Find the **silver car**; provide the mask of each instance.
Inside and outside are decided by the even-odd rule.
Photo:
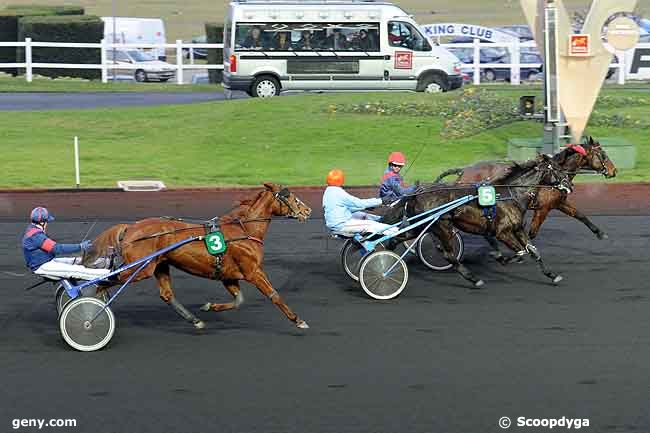
[[[132,75],[136,81],[141,82],[151,81],[155,80],[165,82],[175,77],[176,71],[174,66],[168,63],[153,58],[150,54],[134,49],[132,50],[107,50],[107,60],[117,66],[114,70],[116,74],[125,75]]]

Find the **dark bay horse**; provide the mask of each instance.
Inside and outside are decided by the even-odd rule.
[[[304,222],[311,214],[311,209],[286,188],[267,183],[264,190],[252,200],[243,204],[237,209],[219,219],[219,228],[225,236],[228,247],[219,264],[217,257],[209,254],[203,242],[193,242],[158,257],[133,279],[137,281],[154,276],[158,284],[161,298],[181,316],[200,330],[205,324],[185,308],[175,297],[171,284],[170,267],[175,267],[193,275],[221,281],[234,298],[233,302],[225,304],[206,304],[201,309],[205,311],[221,311],[238,307],[244,301],[238,282],[244,280],[254,285],[265,295],[299,328],[308,328],[307,323],[296,315],[285,303],[272,286],[263,269],[263,251],[264,241],[272,216],[288,216]],[[102,233],[103,239],[109,239],[119,234],[119,248],[125,263],[130,263],[172,244],[192,236],[206,235],[206,226],[171,219],[151,218],[136,222],[126,227],[109,229],[109,234]],[[133,271],[125,271],[118,276],[123,283]]]
[[[553,160],[559,164],[567,173],[572,181],[578,171],[584,169],[594,171],[609,179],[616,176],[617,171],[615,166],[599,143],[594,141],[592,137],[588,137],[582,146],[570,146],[553,156]],[[587,226],[599,239],[607,239],[606,233],[594,224],[568,200],[568,196],[557,189],[537,189],[535,200],[532,200],[529,209],[534,211],[529,230],[529,239],[534,239],[551,210],[556,209],[567,215],[577,219]],[[451,169],[444,172],[435,180],[439,183],[444,177],[454,174],[458,175],[456,183],[468,183],[494,180],[492,179],[506,175],[513,166],[513,162],[482,161],[467,167]]]
[[[441,217],[430,229],[440,240],[444,256],[463,277],[473,283],[476,288],[481,287],[484,283],[456,259],[453,249],[454,226],[464,232],[485,236],[497,253],[497,259],[504,264],[511,260],[528,254],[535,259],[543,274],[557,284],[563,278],[547,269],[536,247],[531,243],[523,225],[525,212],[532,197],[532,193],[540,185],[547,185],[570,192],[572,185],[568,176],[551,158],[545,155],[539,155],[536,159],[514,167],[505,177],[496,179],[499,185],[495,189],[502,199],[496,202],[496,214],[490,220],[476,200],[457,208]],[[467,195],[476,195],[476,187],[472,185],[431,184],[420,188],[415,194],[403,198],[393,207],[394,212],[384,217],[384,222],[394,223],[400,220],[405,212],[409,218]],[[516,254],[509,258],[504,258],[498,249],[497,240],[501,241]],[[418,229],[404,233],[398,240],[404,241],[417,236]]]

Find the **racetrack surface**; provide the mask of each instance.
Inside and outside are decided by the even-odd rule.
[[[315,433],[498,432],[499,417],[558,418],[589,418],[589,432],[646,432],[650,430],[648,411],[650,340],[648,241],[650,228],[647,217],[594,217],[611,238],[600,242],[579,223],[560,216],[547,221],[536,243],[549,266],[566,277],[559,286],[550,285],[531,262],[503,267],[493,262],[482,239],[466,238],[466,263],[488,283],[484,290],[473,290],[454,273],[433,274],[410,260],[411,280],[398,300],[381,302],[371,300],[339,270],[338,241],[326,240],[320,219],[303,224],[287,220],[273,221],[266,245],[266,268],[274,285],[289,304],[312,328],[298,330],[252,287],[244,285],[245,303],[239,311],[200,314],[209,328],[198,334],[159,299],[153,280],[131,285],[114,306],[118,329],[111,343],[102,352],[80,353],[69,349],[59,336],[51,287],[43,286],[26,293],[23,289],[35,279],[14,275],[25,272],[17,243],[24,224],[0,222],[0,286],[4,292],[0,310],[0,370],[2,374],[0,405],[0,431],[11,431],[12,418],[77,418],[76,429],[45,429],[41,431],[176,433],[203,432]],[[177,297],[195,312],[203,302],[230,300],[222,286],[178,272],[174,274]],[[79,241],[89,225],[56,221],[51,228],[52,237],[64,242]],[[509,431],[549,431],[512,426]],[[94,234],[111,224],[105,221],[93,230]]]
[[[158,93],[152,92],[119,92],[111,93],[107,92],[89,93],[0,93],[0,111],[26,111],[72,109],[86,109],[110,107],[126,107],[149,106],[196,103],[225,100],[223,92],[189,92],[185,93],[167,92]],[[248,97],[244,92],[233,92],[233,99],[238,99]]]

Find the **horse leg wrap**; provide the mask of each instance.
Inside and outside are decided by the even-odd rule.
[[[237,309],[241,304],[245,303],[244,302],[244,298],[243,295],[240,290],[235,296],[234,303],[234,304]]]
[[[273,300],[274,298],[279,296],[279,293],[278,295],[277,291],[274,290],[268,295],[269,299]]]
[[[189,322],[194,323],[200,321],[178,301],[173,296],[169,303],[176,312],[183,318]]]

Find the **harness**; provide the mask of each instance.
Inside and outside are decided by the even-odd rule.
[[[242,219],[238,217],[233,219],[222,220],[217,216],[209,220],[199,220],[185,219],[165,216],[164,219],[186,222],[194,221],[201,225],[198,227],[188,227],[156,233],[139,238],[128,243],[133,243],[190,230],[196,230],[203,226],[205,238],[212,233],[219,232],[222,225],[239,225],[245,235],[228,239],[224,239],[225,244],[241,241],[252,241],[264,246],[264,240],[250,235],[247,230],[245,224],[252,222],[270,222],[273,218],[256,218]],[[274,198],[289,208],[294,215],[299,215],[299,210],[295,208],[289,202],[290,192],[287,187],[273,194]],[[213,255],[216,261],[215,266],[214,278],[219,280],[222,269],[223,257],[225,253],[225,248],[223,253]],[[295,195],[294,198],[298,204],[303,204]]]

